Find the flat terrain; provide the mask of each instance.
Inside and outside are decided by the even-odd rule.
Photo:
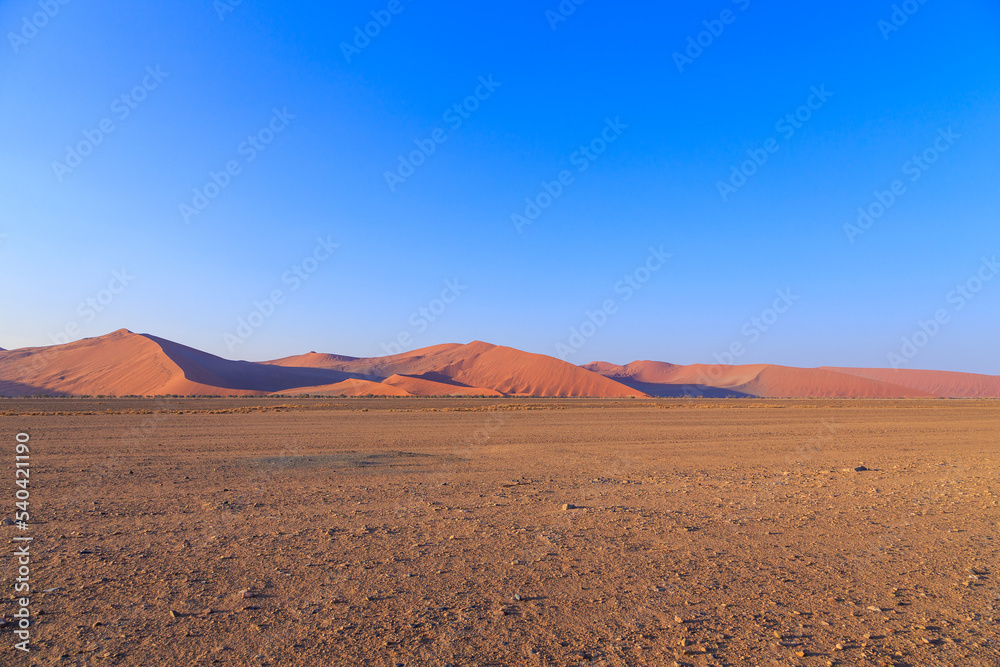
[[[0,664],[63,665],[913,665],[1000,665],[998,487],[1000,464],[1000,402],[967,400],[851,401],[628,399],[232,399],[8,399],[0,401],[3,516],[13,516],[13,437],[21,430],[31,433],[31,496],[33,651],[27,658],[12,649],[11,626],[0,629]],[[3,614],[11,618],[16,564],[11,541],[1,562]],[[24,532],[3,526],[4,541]]]

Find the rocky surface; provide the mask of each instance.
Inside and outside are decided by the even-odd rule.
[[[1000,663],[996,577],[1000,405],[987,401],[870,401],[407,399],[252,399],[186,400],[0,400],[4,438],[27,429],[32,445],[34,652],[27,658],[13,655],[11,626],[0,628],[4,664],[111,665],[994,665]],[[0,563],[7,582],[15,576],[12,557]],[[10,618],[14,594],[8,586],[2,611]],[[9,541],[17,528],[0,527]]]

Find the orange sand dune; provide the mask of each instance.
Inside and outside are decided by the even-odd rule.
[[[911,369],[880,369],[824,367],[828,370],[889,383],[946,398],[1000,398],[1000,376],[994,376],[968,373]]]
[[[500,392],[491,389],[479,387],[471,387],[457,383],[437,374],[429,373],[422,376],[417,376],[394,374],[381,382],[385,385],[392,385],[404,389],[412,395],[421,396],[503,396]],[[431,379],[427,376],[444,378],[444,381]]]
[[[107,335],[50,347],[26,348],[0,353],[0,393],[7,395],[55,394],[92,395],[215,394],[215,388],[187,379],[184,373],[154,341],[123,329]]]
[[[345,379],[349,374],[319,369],[284,369],[243,361],[231,361],[156,337],[138,334],[122,329],[106,335],[55,346],[0,352],[0,393],[5,396],[43,394],[70,395],[253,395],[270,393],[294,387],[327,384]]]
[[[339,361],[324,360],[322,367],[372,377],[386,378],[392,375],[420,376],[429,373],[437,373],[453,381],[469,387],[490,389],[506,395],[526,395],[560,397],[579,396],[608,397],[641,397],[643,393],[585,369],[551,357],[477,341],[464,345],[441,345],[386,357]],[[304,363],[316,363],[321,360],[315,356],[305,359],[300,356],[272,361],[266,363],[283,366],[294,366]]]
[[[589,363],[588,368],[653,395],[677,395],[676,386],[686,387],[686,393],[698,395],[700,387],[720,390],[730,395],[778,398],[789,397],[818,398],[883,398],[934,397],[932,393],[883,381],[840,373],[826,369],[809,369],[763,364],[733,366],[697,364],[683,366],[651,361],[638,361],[622,366],[601,362]],[[712,392],[705,392],[710,395],[719,395]]]
[[[305,394],[323,396],[399,396],[404,397],[413,395],[402,388],[373,381],[352,378],[341,382],[327,385],[310,387],[303,387],[286,390],[275,393],[285,395],[300,395]]]
[[[355,395],[490,395],[591,396],[608,397],[644,395],[638,391],[591,372],[553,358],[478,342],[466,345],[444,344],[383,358],[363,359],[337,355],[311,353],[269,363],[227,360],[156,336],[135,334],[124,329],[102,336],[56,346],[0,352],[0,395],[56,394],[61,395],[255,395],[277,393],[325,393]]]
[[[708,396],[713,397],[825,398],[1000,397],[1000,377],[938,371],[849,368],[798,368],[766,364],[742,365],[682,365],[640,360],[623,366],[598,361],[581,368],[552,357],[476,341],[468,344],[443,344],[381,358],[362,358],[313,352],[268,362],[232,361],[151,335],[133,333],[123,329],[107,335],[49,347],[0,350],[0,396],[49,395],[238,395],[295,394],[426,396],[459,395],[574,397]]]

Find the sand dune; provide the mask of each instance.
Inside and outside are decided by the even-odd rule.
[[[823,367],[832,371],[867,378],[881,382],[885,382],[942,397],[955,398],[1000,398],[1000,376],[993,376],[969,373],[910,369],[880,369]]]
[[[49,347],[0,350],[0,396],[61,395],[249,395],[290,394],[412,396],[469,396],[618,397],[675,396],[795,398],[914,398],[919,397],[1000,398],[1000,377],[939,371],[820,367],[801,368],[764,364],[738,365],[674,364],[648,360],[619,365],[599,361],[579,367],[548,356],[477,341],[467,344],[442,344],[385,357],[363,358],[314,352],[266,362],[232,361],[149,334],[136,334],[124,329],[106,335]]]
[[[934,393],[911,387],[901,386],[885,381],[837,372],[829,369],[809,369],[763,364],[733,366],[697,364],[683,366],[651,361],[638,361],[622,366],[601,362],[588,363],[587,368],[652,395],[662,396],[689,395],[770,397],[775,398],[887,398],[936,397]],[[682,387],[684,392],[678,392],[677,387]]]
[[[75,395],[256,395],[275,392],[295,387],[328,384],[348,378],[349,374],[321,369],[284,369],[248,362],[227,360],[153,336],[141,335],[122,329],[106,335],[61,345],[39,348],[27,348],[0,353],[0,393],[7,396],[36,394]]]
[[[134,333],[123,329],[107,335],[55,346],[0,352],[0,393],[7,396],[43,394],[60,395],[259,395],[275,393],[299,393],[343,395],[481,395],[598,396],[602,397],[641,396],[640,392],[586,370],[550,357],[482,343],[439,345],[389,357],[366,359],[314,352],[267,363],[228,360],[156,336]]]
[[[123,330],[104,336],[86,339],[62,345],[39,348],[26,348],[0,353],[0,391],[5,395],[23,395],[30,393],[85,395],[100,395],[203,394],[217,393],[214,388],[186,378],[182,369],[151,339]]]
[[[392,356],[344,361],[334,360],[322,355],[304,355],[271,361],[266,363],[283,366],[323,364],[317,367],[359,374],[371,378],[387,378],[393,375],[410,376],[423,376],[428,373],[436,373],[441,377],[468,387],[491,390],[507,395],[527,395],[561,397],[583,396],[606,397],[639,397],[644,393],[585,369],[554,358],[478,341],[464,345],[439,345]]]

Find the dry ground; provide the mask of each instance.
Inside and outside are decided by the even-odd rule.
[[[0,629],[0,663],[40,665],[913,665],[1000,665],[998,626],[1000,403],[987,401],[563,400],[493,399],[291,399],[1,400],[5,516],[13,515],[13,436],[23,429],[31,434],[33,652],[27,658],[12,649],[11,626]],[[3,559],[3,614],[13,613],[14,542]],[[23,532],[4,526],[3,541]]]

